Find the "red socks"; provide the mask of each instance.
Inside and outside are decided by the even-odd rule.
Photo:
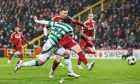
[[[61,62],[57,62],[56,59],[53,63],[52,70],[54,71],[59,64]]]
[[[76,65],[80,65],[81,63],[81,61],[79,57],[78,60],[78,64]]]
[[[82,51],[81,51],[78,53],[79,57],[80,62],[81,61],[86,65],[88,63],[87,60],[84,55]]]

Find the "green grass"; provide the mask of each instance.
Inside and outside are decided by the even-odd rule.
[[[59,66],[55,73],[55,77],[51,79],[48,77],[49,71],[53,61],[53,59],[48,60],[43,66],[37,67],[24,67],[16,73],[14,73],[14,68],[18,60],[17,58],[13,58],[11,64],[7,64],[7,59],[5,58],[0,58],[0,84],[59,84],[59,80],[62,78],[64,78],[64,84],[140,84],[140,60],[137,61],[136,65],[132,66],[128,65],[126,61],[127,60],[95,60],[96,62],[96,66],[95,64],[94,70],[90,71],[86,70],[86,68],[85,66],[83,70],[78,70],[76,67],[77,60],[75,59],[72,60],[73,64],[73,68],[75,72],[81,75],[81,77],[76,79],[77,78],[69,78],[67,75],[67,71],[66,67],[61,67]],[[26,61],[34,59],[32,58],[27,58],[23,60]]]

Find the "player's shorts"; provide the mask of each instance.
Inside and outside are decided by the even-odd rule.
[[[62,48],[64,47],[59,47],[55,50],[54,54],[57,55],[64,55],[64,54],[66,50],[67,49]]]
[[[59,46],[62,47],[69,49],[70,49],[78,43],[76,42],[72,39],[71,38],[69,35],[65,35],[58,43]]]
[[[88,41],[90,42],[90,46],[89,45],[85,40],[80,38],[80,39],[79,43],[82,50],[86,50],[84,49],[88,47],[94,47],[93,43],[91,42],[93,41]]]
[[[13,51],[22,51],[23,50],[22,45],[15,45],[14,43]]]
[[[42,53],[39,54],[39,60],[41,60],[43,62],[47,61],[54,52],[56,55],[63,55],[65,53],[65,49],[61,47],[58,48],[58,45],[55,45],[51,43],[49,39],[48,39],[44,45],[43,46]]]

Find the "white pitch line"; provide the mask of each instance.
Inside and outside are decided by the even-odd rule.
[[[127,82],[115,83],[111,83],[114,84],[136,84],[140,83],[140,81],[135,81],[137,82]]]

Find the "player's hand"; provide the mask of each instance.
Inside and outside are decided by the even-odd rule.
[[[34,18],[34,21],[38,20],[37,16],[32,17]]]
[[[93,39],[95,39],[95,36],[93,36]]]

